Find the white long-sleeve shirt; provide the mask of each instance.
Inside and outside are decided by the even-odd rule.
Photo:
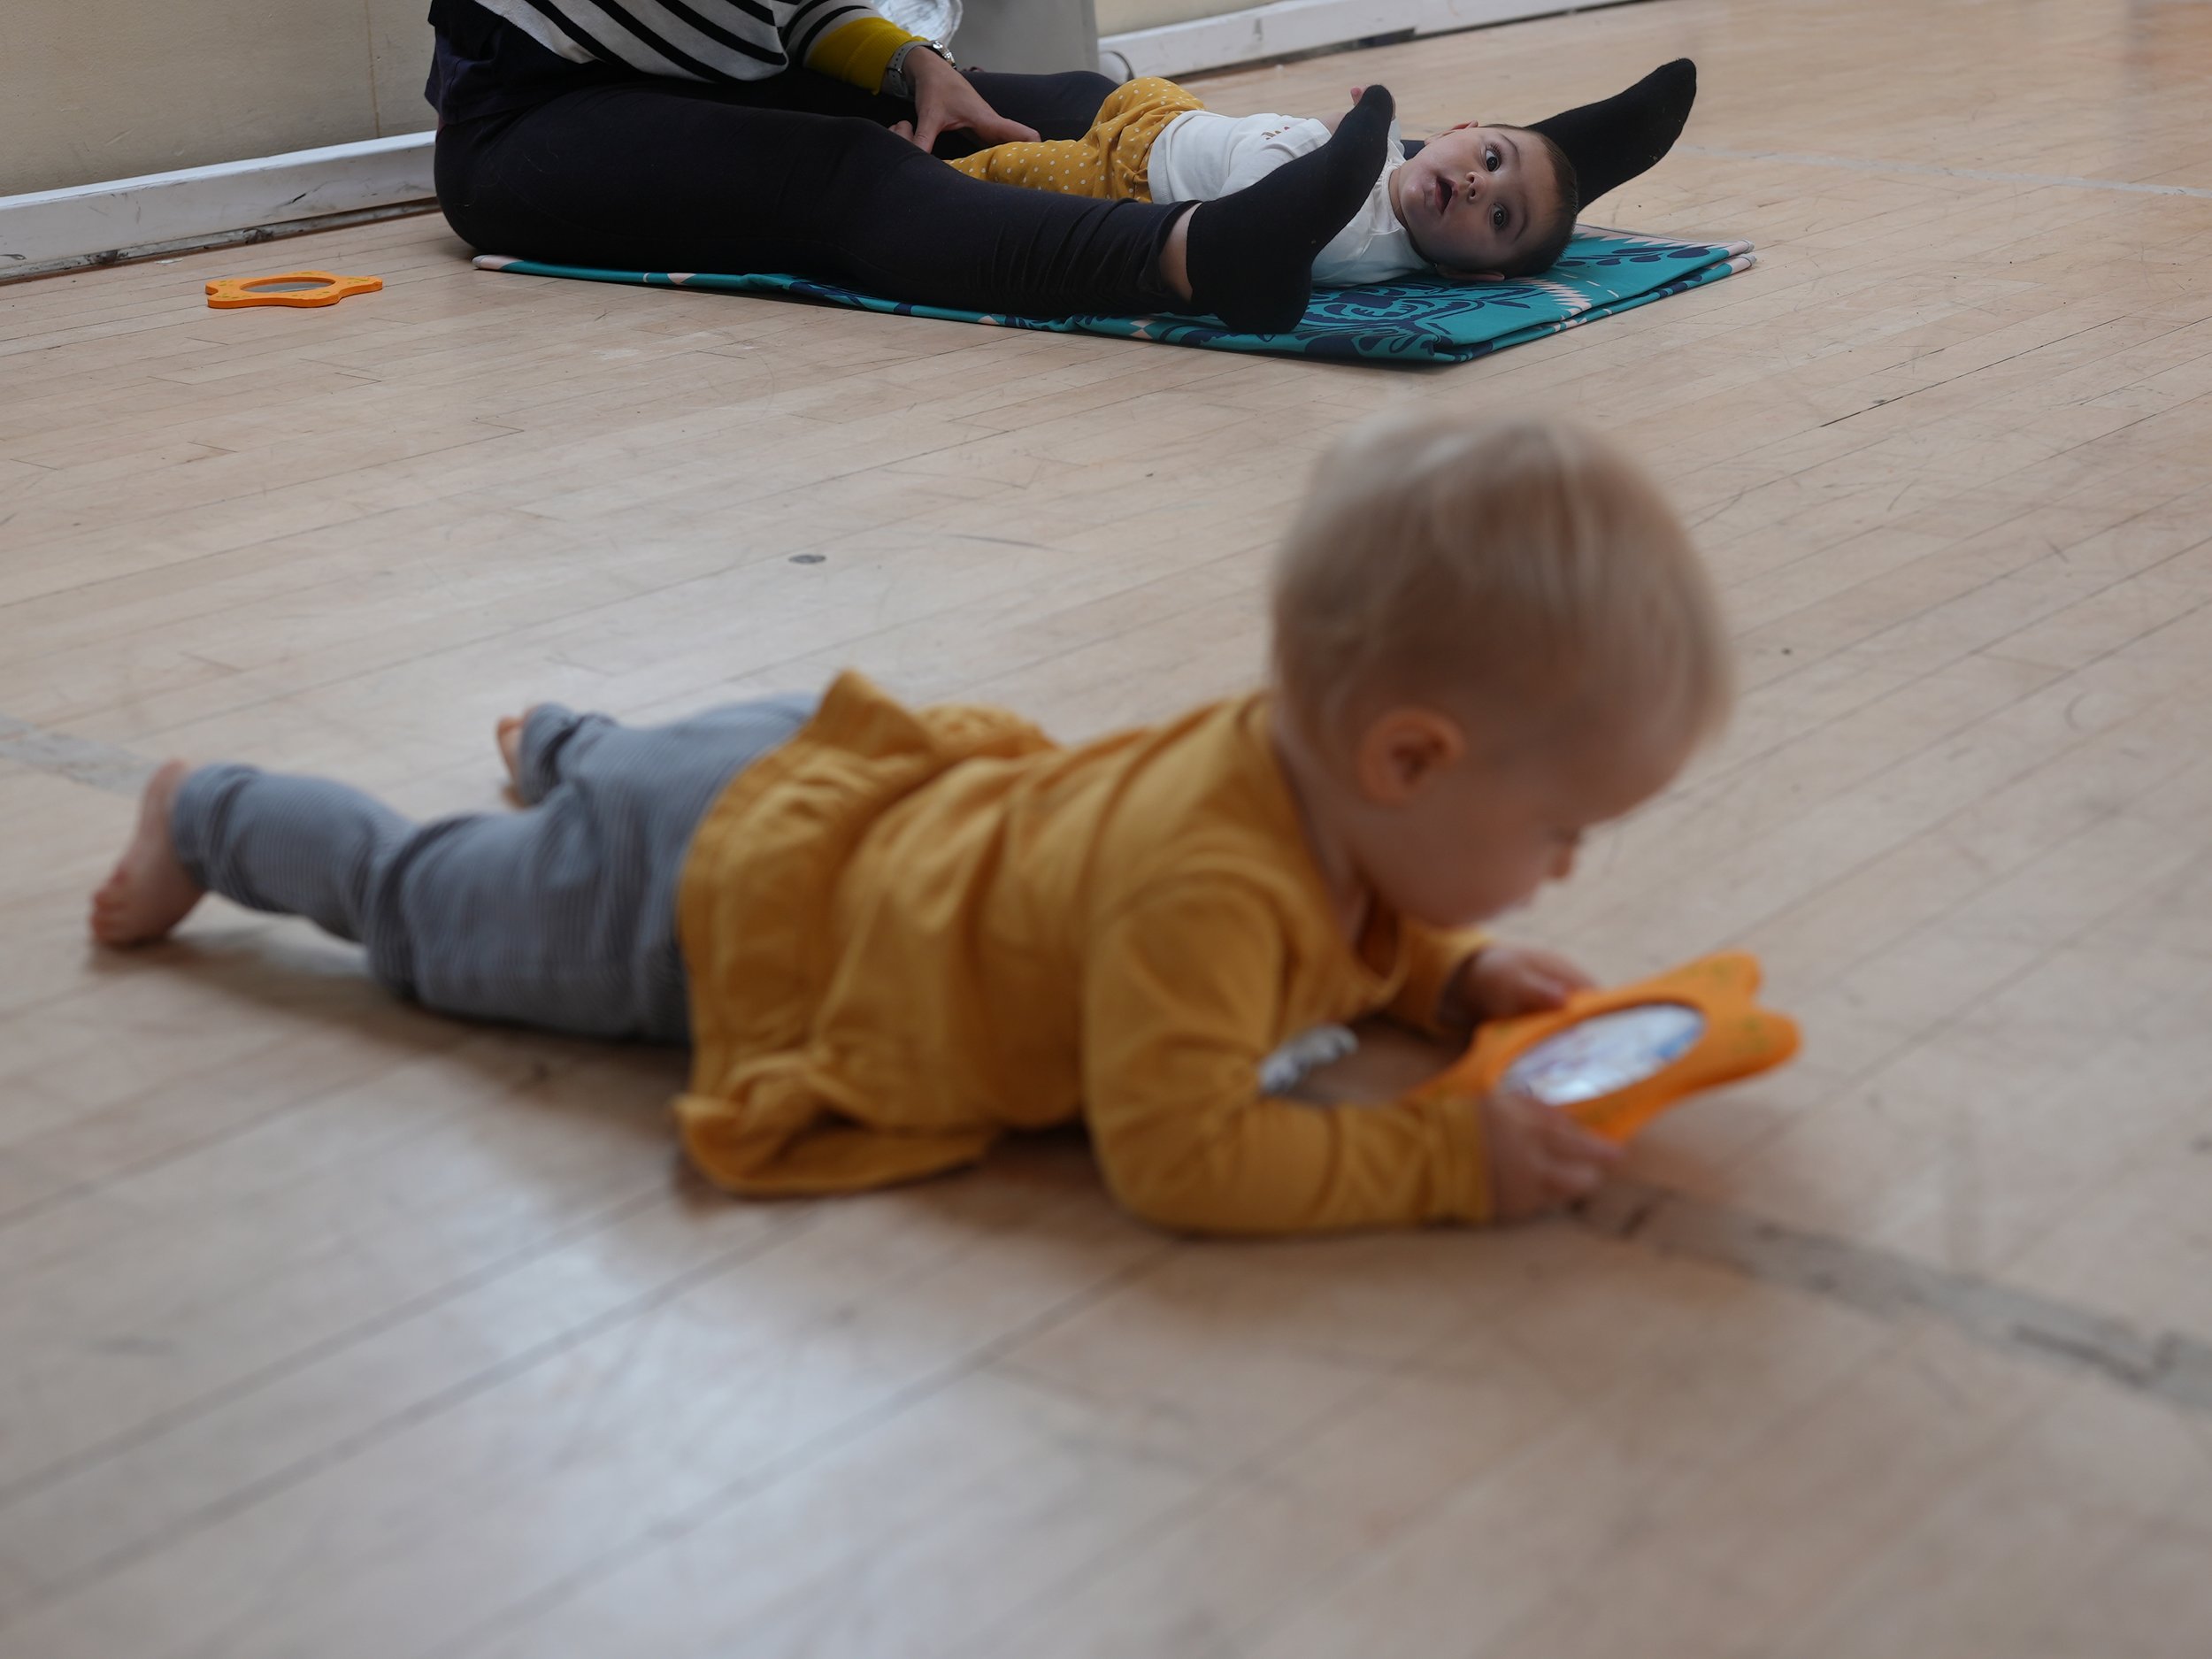
[[[1150,150],[1147,176],[1154,202],[1209,201],[1244,188],[1295,157],[1322,148],[1331,138],[1330,129],[1318,119],[1273,114],[1233,117],[1203,110],[1179,115],[1160,132]],[[1337,286],[1379,282],[1432,269],[1418,252],[1391,204],[1388,179],[1405,159],[1402,143],[1394,124],[1381,173],[1363,205],[1317,257],[1312,274],[1315,284]]]

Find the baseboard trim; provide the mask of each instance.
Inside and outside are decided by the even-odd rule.
[[[0,282],[209,247],[251,242],[434,208],[431,160],[434,134],[425,132],[44,192],[0,197]]]
[[[1104,73],[1121,78],[1141,75],[1174,75],[1323,51],[1379,38],[1410,37],[1454,32],[1594,7],[1594,0],[1275,0],[1274,4],[1101,38],[1100,57]],[[1618,0],[1594,0],[1595,6]]]
[[[432,169],[434,134],[425,132],[0,199],[0,283],[73,270],[227,245],[241,245],[435,209]],[[1379,37],[1435,35],[1588,8],[1555,0],[1277,0],[1272,4],[1174,25],[1101,37],[1101,67],[1117,77],[1179,74],[1324,50]]]

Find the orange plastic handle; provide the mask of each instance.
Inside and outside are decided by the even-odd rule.
[[[1534,1046],[1594,1016],[1645,1005],[1671,1002],[1694,1008],[1703,1017],[1703,1027],[1690,1048],[1655,1073],[1615,1091],[1562,1108],[1594,1133],[1624,1142],[1654,1118],[1691,1094],[1779,1065],[1795,1055],[1801,1045],[1799,1028],[1792,1019],[1755,1002],[1762,972],[1755,956],[1734,951],[1701,958],[1653,979],[1613,989],[1578,994],[1558,1010],[1484,1023],[1466,1055],[1428,1087],[1455,1095],[1482,1096],[1494,1089],[1517,1058]]]
[[[331,305],[353,296],[379,291],[383,286],[380,278],[371,276],[346,276],[315,270],[245,279],[209,280],[204,286],[209,307],[219,309],[265,306],[313,308]],[[272,285],[312,283],[311,288],[270,291]]]

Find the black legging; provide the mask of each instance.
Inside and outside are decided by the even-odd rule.
[[[1156,274],[1160,253],[1179,209],[1148,204],[1093,200],[973,180],[885,129],[912,114],[911,107],[802,70],[732,88],[644,77],[588,83],[523,109],[444,126],[435,142],[435,180],[440,203],[455,232],[480,251],[629,270],[800,273],[902,301],[1036,316],[1148,311],[1174,302]],[[1053,139],[1082,135],[1114,83],[1081,72],[1047,77],[976,73],[970,79],[994,110]],[[948,134],[939,153],[959,155],[975,148],[965,134]]]

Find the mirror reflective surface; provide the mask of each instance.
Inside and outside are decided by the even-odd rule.
[[[1657,1002],[1618,1010],[1584,1020],[1534,1046],[1515,1061],[1501,1079],[1502,1087],[1520,1090],[1551,1106],[1565,1106],[1611,1094],[1655,1074],[1691,1049],[1704,1029],[1705,1018],[1697,1010],[1682,1003]]]

